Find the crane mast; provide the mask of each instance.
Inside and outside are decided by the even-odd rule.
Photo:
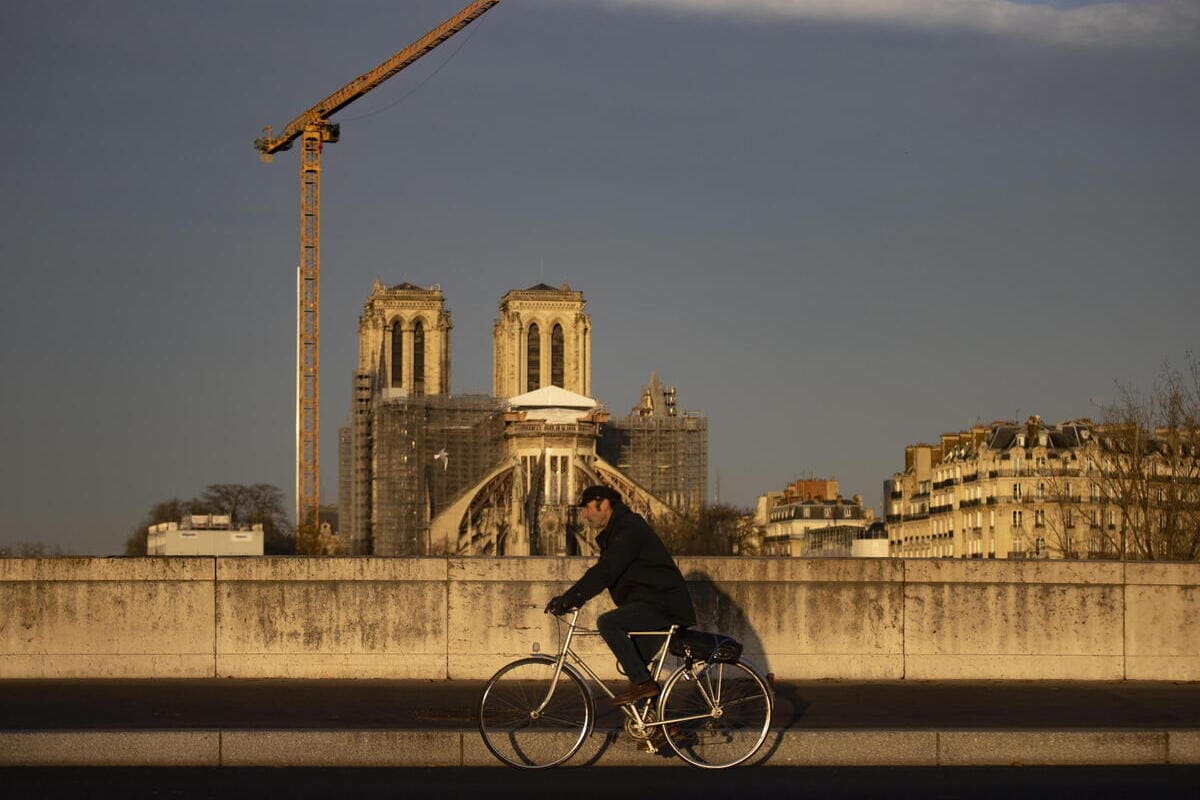
[[[475,0],[457,13],[371,70],[358,76],[289,122],[277,137],[268,126],[254,144],[263,160],[269,162],[275,153],[291,148],[296,138],[301,140],[300,258],[297,273],[297,329],[296,484],[298,548],[303,544],[304,533],[314,537],[318,530],[319,489],[320,293],[320,196],[321,156],[324,144],[338,142],[340,134],[339,125],[329,122],[329,117],[375,88],[443,43],[501,0]]]

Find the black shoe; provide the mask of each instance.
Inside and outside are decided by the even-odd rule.
[[[614,695],[611,701],[613,705],[622,705],[653,697],[659,694],[660,689],[657,683],[652,679],[639,683],[630,683],[626,688]]]

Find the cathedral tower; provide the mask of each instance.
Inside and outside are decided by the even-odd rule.
[[[501,298],[498,317],[493,327],[493,396],[507,398],[550,386],[556,386],[584,396],[591,396],[590,375],[590,317],[583,311],[585,304],[582,292],[574,291],[565,283],[558,289],[542,283],[526,289],[509,291]]]
[[[452,324],[449,312],[444,308],[444,295],[437,285],[426,289],[406,282],[388,288],[377,280],[373,286],[359,320],[359,374],[370,374],[375,390],[386,396],[446,395],[450,393],[450,332]]]

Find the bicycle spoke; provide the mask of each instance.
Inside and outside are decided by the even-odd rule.
[[[563,762],[578,750],[591,727],[593,714],[590,695],[577,677],[563,669],[555,679],[555,662],[542,658],[530,658],[513,662],[493,676],[484,691],[479,714],[480,731],[488,749],[502,761],[513,766],[533,768],[551,766]],[[531,714],[546,702],[536,718]]]
[[[736,662],[705,665],[691,680],[683,680],[683,670],[674,674],[664,689],[664,712],[667,741],[679,756],[697,766],[715,768],[731,766],[746,760],[760,747],[766,735],[770,721],[771,703],[765,684],[745,665]]]

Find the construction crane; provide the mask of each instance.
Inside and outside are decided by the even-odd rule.
[[[302,145],[301,164],[300,257],[297,275],[297,345],[296,466],[297,533],[308,527],[313,536],[319,528],[319,386],[320,208],[321,157],[323,145],[339,141],[340,126],[329,121],[330,117],[424,56],[497,4],[501,0],[476,0],[448,19],[368,72],[364,73],[323,99],[288,123],[278,136],[268,126],[254,144],[265,162],[271,161],[274,153],[291,148],[294,141],[300,138]]]

